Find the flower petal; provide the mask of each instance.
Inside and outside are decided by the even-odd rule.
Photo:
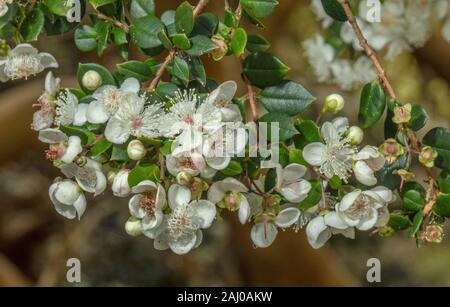
[[[41,66],[42,64],[44,68],[58,68],[59,66],[59,65],[54,56],[48,53],[39,53],[39,55]]]
[[[78,126],[82,126],[86,123],[87,119],[86,115],[88,107],[88,104],[80,103],[82,104],[78,104],[74,118],[74,120],[73,125]]]
[[[148,192],[154,190],[156,191],[157,190],[157,186],[153,181],[149,180],[144,180],[140,182],[139,183],[139,184],[133,187],[132,188],[132,193],[136,193],[134,194]]]
[[[295,163],[294,163],[287,165],[283,170],[282,174],[283,178],[283,180],[287,181],[296,180],[303,177],[306,173],[307,172],[307,168],[303,165],[302,165]]]
[[[140,88],[140,83],[137,79],[132,77],[133,78],[128,78],[125,80],[124,81],[121,86],[120,89],[125,92],[131,92],[136,94],[139,92]]]
[[[109,116],[104,109],[103,105],[100,101],[94,100],[89,104],[86,112],[86,116],[87,120],[91,123],[97,124],[101,124],[107,122],[109,118]]]
[[[287,228],[291,226],[297,222],[299,218],[301,213],[300,210],[294,207],[290,207],[280,211],[275,220],[275,224],[279,227],[283,228]]]
[[[178,206],[185,205],[189,203],[191,199],[191,190],[186,187],[176,184],[174,184],[169,188],[168,193],[168,199],[170,208],[173,209],[177,208]]]
[[[200,200],[196,201],[192,201],[191,206],[195,209],[196,213],[196,217],[199,218],[199,227],[203,229],[208,228],[210,227],[216,216],[216,209],[215,205],[211,202],[206,200]]]
[[[376,223],[378,219],[378,213],[377,209],[373,208],[370,208],[370,213],[368,216],[361,219],[359,224],[355,227],[358,229],[362,231],[365,231],[370,229],[375,226]]]
[[[50,128],[42,130],[40,132],[39,130],[39,134],[38,138],[41,142],[50,144],[54,144],[63,142],[67,140],[68,138],[63,132],[58,129]]]
[[[61,158],[61,161],[68,164],[73,162],[74,159],[81,153],[83,149],[81,145],[81,139],[77,136],[70,136],[68,140],[68,145],[66,150],[64,154]]]
[[[366,162],[362,161],[357,161],[354,166],[353,170],[356,178],[359,182],[367,186],[372,186],[376,184],[377,183],[377,179],[374,175],[374,171],[370,168]]]
[[[117,144],[123,144],[127,141],[130,136],[132,128],[131,125],[132,125],[131,121],[123,120],[119,118],[115,117],[112,117],[108,123],[105,129],[105,135],[106,139],[112,143]]]
[[[347,210],[347,209],[351,207],[356,200],[360,195],[362,191],[360,190],[355,190],[345,195],[342,199],[340,203],[340,210],[343,211]]]
[[[331,230],[325,225],[324,218],[319,216],[309,222],[306,228],[306,233],[309,244],[315,249],[321,248],[328,240],[332,235]]]
[[[324,221],[327,226],[330,226],[334,228],[343,230],[348,228],[348,225],[342,220],[337,212],[333,211],[331,212],[330,212],[324,216]]]
[[[194,248],[197,242],[197,235],[196,233],[192,233],[188,235],[187,234],[186,238],[183,238],[183,240],[171,241],[167,242],[171,250],[175,253],[179,255],[183,255],[186,254]]]
[[[251,230],[251,238],[256,247],[265,248],[271,245],[274,241],[277,235],[278,231],[275,225],[271,223],[258,223],[253,226]]]
[[[238,214],[240,223],[243,224],[244,224],[249,220],[251,213],[251,209],[248,201],[246,197],[244,196],[243,195],[241,200]]]
[[[145,217],[146,215],[145,211],[141,208],[140,203],[141,200],[143,196],[141,195],[134,195],[129,201],[129,211],[131,215],[137,218],[141,219]]]
[[[304,147],[303,152],[303,157],[307,163],[313,166],[321,166],[324,162],[324,155],[326,148],[327,147],[323,144],[318,142],[314,142],[309,144]]]

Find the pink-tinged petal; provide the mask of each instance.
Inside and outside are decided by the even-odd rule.
[[[254,225],[251,230],[251,238],[256,247],[265,248],[271,245],[274,241],[277,235],[278,231],[275,225],[271,223],[261,223]]]

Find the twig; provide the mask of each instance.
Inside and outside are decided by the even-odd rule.
[[[164,182],[165,178],[165,159],[163,154],[160,154],[159,156],[160,172],[160,178],[161,182]]]
[[[380,79],[389,96],[394,99],[396,98],[396,95],[392,85],[387,77],[385,70],[383,68],[381,63],[376,54],[371,47],[370,47],[359,26],[354,15],[353,14],[348,0],[339,0],[352,27],[359,41],[361,47],[363,48],[367,55],[372,61],[377,71],[378,78]]]
[[[176,55],[176,51],[175,49],[171,49],[164,61],[158,69],[155,75],[155,76],[150,83],[147,89],[148,92],[153,91],[156,87],[161,79],[164,73],[168,66],[175,56]],[[198,16],[208,3],[208,0],[200,0],[194,9],[194,17]]]
[[[128,25],[113,18],[103,14],[96,10],[97,17],[103,20],[109,21],[113,23],[116,26],[123,29],[127,34],[129,31],[129,27]]]

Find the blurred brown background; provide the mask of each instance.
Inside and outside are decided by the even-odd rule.
[[[68,221],[55,212],[47,194],[52,179],[60,175],[44,157],[44,146],[36,140],[37,134],[30,129],[33,110],[31,106],[43,91],[43,73],[34,80],[0,84],[0,133],[1,137],[0,162],[0,286],[36,285],[40,286],[71,285],[66,282],[66,259],[73,257],[80,258],[82,267],[82,282],[83,286],[117,285],[180,286],[186,285],[205,286],[269,286],[366,285],[367,259],[375,257],[381,260],[382,283],[377,285],[450,285],[450,245],[447,237],[441,245],[428,245],[417,249],[414,242],[403,233],[391,238],[370,237],[368,233],[357,233],[357,240],[351,241],[336,237],[320,251],[314,251],[308,245],[303,231],[296,233],[292,231],[281,232],[273,245],[266,249],[254,249],[250,239],[250,228],[238,224],[236,216],[230,216],[207,231],[202,246],[184,257],[153,250],[152,242],[144,237],[132,238],[125,234],[123,226],[128,216],[127,200],[115,198],[108,193],[95,199],[90,199],[87,211],[81,221]],[[404,54],[385,64],[402,101],[425,104],[431,120],[424,131],[433,126],[448,126],[450,118],[450,46],[443,41],[436,24],[435,33],[427,45],[413,54]],[[316,84],[302,54],[301,42],[319,29],[309,8],[309,1],[281,0],[275,14],[266,21],[267,28],[261,33],[273,43],[272,48],[292,69],[289,78],[299,81],[320,99],[317,108],[323,97],[332,92],[341,91],[331,86]],[[62,78],[64,86],[75,85],[74,77],[78,62],[99,62],[112,69],[120,60],[112,49],[103,59],[98,59],[95,54],[81,54],[76,51],[71,33],[57,37],[42,37],[38,47],[55,55],[61,66],[55,73]],[[219,81],[240,79],[240,65],[230,58],[218,63],[206,59],[209,75]],[[346,113],[354,122],[358,99],[359,89],[352,93],[346,93]],[[381,127],[372,129],[366,136],[369,143],[377,144],[382,141]],[[158,12],[175,7],[180,1],[156,1]],[[222,1],[211,0],[207,9],[221,11]],[[138,52],[132,52],[129,58],[140,58]],[[260,31],[250,26],[249,32]]]

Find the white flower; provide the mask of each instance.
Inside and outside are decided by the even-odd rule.
[[[150,105],[146,107],[144,106],[145,102],[144,98],[137,96],[136,94],[128,92],[122,95],[121,103],[119,108],[113,117],[110,118],[105,129],[105,137],[111,142],[115,144],[123,144],[128,140],[130,136],[141,137],[155,138],[160,136],[159,129],[160,121],[163,114],[163,110],[159,104]]]
[[[57,161],[59,160],[67,164],[72,163],[77,156],[81,153],[83,149],[81,145],[81,139],[77,136],[72,136],[68,137],[64,133],[57,129],[47,128],[39,131],[39,140],[44,143],[51,144],[49,149],[46,153],[48,159]]]
[[[235,81],[226,81],[220,85],[212,92],[209,95],[206,99],[205,103],[213,105],[220,109],[222,117],[222,122],[242,122],[242,116],[239,107],[235,104],[232,103],[232,99],[233,99],[236,93],[237,89],[237,85]]]
[[[315,249],[319,249],[330,239],[332,235],[337,234],[341,234],[348,238],[354,239],[355,235],[354,228],[347,225],[342,220],[336,212],[332,211],[324,214],[320,214],[309,222],[306,228],[306,233],[309,244]]]
[[[341,203],[336,204],[336,211],[338,212],[339,216],[348,226],[356,228],[363,231],[371,229],[377,223],[379,216],[379,209],[384,207],[395,200],[392,191],[387,188],[382,186],[378,186],[370,190],[365,191],[355,190],[345,195],[340,202]]]
[[[55,78],[51,71],[47,73],[45,81],[45,90],[38,100],[37,104],[33,105],[40,108],[40,110],[36,111],[33,116],[33,121],[32,128],[37,131],[51,127],[53,123],[54,117],[54,111],[55,105],[56,95],[60,87],[61,78]]]
[[[102,166],[100,163],[91,159],[87,159],[87,161],[85,165],[81,167],[73,163],[69,164],[64,164],[60,166],[61,171],[65,174],[67,178],[71,178],[75,177],[76,180],[81,189],[89,193],[93,193],[95,197],[104,192],[106,188],[107,184],[107,180],[101,168]]]
[[[8,10],[9,10],[8,5],[9,4],[11,4],[13,0],[0,0],[0,17],[2,17],[7,14]]]
[[[307,180],[303,179],[307,172],[307,168],[302,165],[293,163],[288,165],[284,169],[280,164],[276,169],[277,173],[277,177],[276,190],[288,201],[294,203],[299,203],[304,200],[307,196],[311,189],[311,184]]]
[[[144,180],[132,188],[132,193],[136,194],[129,200],[129,209],[131,216],[135,217],[141,220],[143,233],[150,229],[152,229],[159,226],[163,220],[164,216],[162,210],[166,203],[166,196],[164,188],[160,184],[156,184],[152,181],[148,180]]]
[[[281,228],[288,228],[297,223],[301,214],[299,209],[293,207],[289,207],[280,211],[273,222],[264,220],[254,225],[251,230],[251,238],[256,247],[265,248],[271,245],[274,241],[278,233],[277,226]]]
[[[0,81],[5,82],[11,79],[12,80],[24,78],[26,79],[41,72],[47,68],[58,68],[58,63],[52,55],[48,53],[39,53],[38,50],[29,44],[18,44],[13,50],[9,51],[7,57],[0,59]]]
[[[353,169],[356,179],[363,184],[368,186],[372,186],[376,184],[377,180],[374,175],[375,172],[379,170],[384,166],[385,162],[384,156],[380,153],[376,147],[367,145],[359,152],[353,157],[356,162],[353,167]]]
[[[331,71],[330,66],[333,61],[335,54],[333,47],[330,45],[325,43],[324,39],[319,33],[313,38],[311,38],[304,41],[303,46],[305,50],[305,54],[319,82],[329,81],[331,77]]]
[[[95,100],[90,103],[87,110],[86,117],[89,122],[97,124],[106,123],[110,117],[114,115],[118,110],[123,98],[126,93],[133,93],[137,95],[140,89],[140,84],[138,80],[134,78],[127,78],[122,84],[120,88],[112,85],[105,85],[97,89],[92,95]]]
[[[79,104],[78,99],[75,95],[68,90],[66,90],[59,95],[56,100],[56,110],[55,125],[59,126],[62,125],[68,125],[83,126],[87,121],[86,117],[86,113],[88,106],[87,104]]]
[[[194,151],[190,152],[191,151],[184,151],[186,152],[181,152],[169,154],[166,158],[166,163],[167,169],[171,175],[176,176],[181,172],[185,172],[190,175],[196,176],[202,173],[205,168],[205,162],[203,156],[199,153]]]
[[[126,197],[130,194],[131,190],[131,189],[128,183],[128,177],[130,170],[128,169],[121,169],[115,176],[111,187],[113,192],[114,196],[121,197]]]
[[[189,91],[177,92],[175,97],[171,99],[172,106],[161,122],[160,126],[162,132],[165,137],[176,137],[177,144],[183,148],[180,150],[191,150],[200,146],[203,139],[203,133],[210,131],[216,131],[221,125],[221,111],[212,102],[207,100],[200,104],[199,98],[193,89]]]
[[[243,193],[247,192],[248,190],[245,185],[236,179],[232,178],[225,178],[224,180],[213,183],[208,191],[208,200],[215,204],[217,204],[223,200],[225,207],[232,211],[239,210],[239,220],[243,225],[247,222],[250,216],[251,212],[249,203],[247,199]]]
[[[78,185],[73,181],[67,179],[62,181],[56,182],[51,185],[49,189],[49,194],[50,198],[54,205],[57,212],[63,216],[69,219],[73,219],[77,217],[80,219],[84,212],[86,208],[86,199],[84,195]]]
[[[356,152],[356,147],[349,144],[349,140],[341,137],[345,130],[339,120],[334,123],[329,122],[325,122],[321,129],[321,133],[324,139],[325,144],[318,142],[311,143],[305,146],[303,150],[303,157],[311,166],[319,167],[319,171],[327,177],[331,178],[335,175],[346,181],[350,175],[352,168],[352,157]]]
[[[165,216],[164,220],[159,227],[146,231],[144,234],[151,238],[154,238],[154,246],[156,249],[163,250],[170,248],[175,253],[181,255],[185,254],[194,248],[199,246],[202,240],[202,233],[201,229],[209,228],[211,225],[216,215],[216,208],[214,204],[206,200],[201,200],[191,201],[191,192],[188,188],[175,184],[169,188],[168,195],[169,206],[173,212]]]

